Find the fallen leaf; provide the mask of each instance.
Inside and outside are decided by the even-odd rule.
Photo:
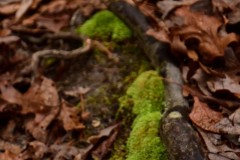
[[[209,152],[208,155],[211,160],[231,160],[229,159],[235,160],[239,159],[239,156],[235,153],[240,152],[240,150],[238,149],[233,149],[229,147],[225,144],[219,145],[214,145],[210,139],[210,138],[212,135],[212,133],[206,133],[203,131],[199,129],[198,130],[205,143],[207,147]]]
[[[199,42],[197,50],[202,57],[204,61],[209,62],[213,61],[216,57],[223,57],[224,55],[224,50],[229,44],[233,42],[237,42],[237,38],[236,34],[232,33],[227,34],[223,30],[219,33],[220,26],[221,26],[223,22],[219,18],[215,16],[207,15],[201,12],[194,12],[190,11],[189,7],[185,6],[187,7],[182,7],[177,9],[174,13],[176,16],[183,17],[184,21],[183,25],[179,26],[177,26],[174,30],[173,35],[182,37],[181,41],[185,44],[187,40],[191,39],[192,38],[197,38]],[[189,48],[190,46],[186,47]],[[187,54],[187,52],[184,53]]]
[[[56,119],[57,116],[59,112],[59,108],[57,107],[55,108],[52,109],[52,110],[45,114],[37,113],[35,113],[35,117],[25,118],[25,122],[24,126],[26,130],[27,131],[37,140],[42,142],[46,142],[47,138],[48,132],[47,128],[54,119]]]
[[[211,96],[206,96],[201,93],[198,89],[185,85],[181,88],[183,88],[183,92],[184,96],[188,96],[189,94],[193,96],[193,97],[196,96],[202,101],[209,102],[225,107],[229,108],[230,109],[238,108],[240,104],[238,101],[230,100],[226,99],[222,99]]]
[[[220,132],[225,134],[228,135],[236,135],[240,136],[240,124],[239,126],[240,119],[239,121],[240,113],[240,109],[238,109],[230,115],[229,118],[226,117],[220,120],[216,125],[216,126],[219,130]],[[240,143],[239,141],[238,143]]]
[[[49,147],[49,152],[54,154],[54,156],[53,160],[68,159],[73,159],[80,154],[83,157],[80,157],[84,160],[85,155],[86,153],[84,152],[88,150],[86,148],[86,150],[78,148],[78,147],[67,145],[69,144],[64,144],[58,145],[54,144]]]
[[[238,98],[240,98],[240,86],[238,82],[238,81],[235,80],[230,77],[231,76],[225,75],[225,78],[220,78],[216,77],[211,80],[207,81],[208,88],[212,91],[211,92],[217,93],[218,92],[226,91],[231,93]]]
[[[162,19],[165,19],[169,14],[171,12],[177,8],[183,6],[187,5],[187,6],[192,4],[196,2],[198,0],[190,0],[178,1],[174,1],[168,0],[170,1],[159,1],[157,2],[157,6],[160,11],[162,14]]]
[[[13,154],[11,151],[7,150],[5,151],[0,153],[0,159],[3,160],[19,160],[18,157],[18,155],[17,154]]]
[[[53,82],[49,79],[43,77],[33,82],[30,87],[27,91],[26,93],[22,94],[12,86],[4,86],[0,87],[1,93],[2,91],[1,98],[8,102],[13,104],[17,104],[22,107],[21,113],[23,114],[32,113],[40,113],[48,111],[54,108],[59,106],[60,103],[59,100],[58,94]]]
[[[94,136],[90,136],[87,141],[90,143],[95,144],[102,138],[110,136],[113,131],[120,126],[120,123],[113,125],[100,131],[100,132],[99,134]]]
[[[212,96],[213,95],[209,92],[206,82],[208,79],[209,78],[207,74],[205,74],[201,68],[199,68],[192,77],[191,79],[195,80],[197,83],[197,85],[200,90],[203,94],[208,96]]]
[[[20,2],[22,0],[1,0],[0,3],[0,5],[5,5],[15,2]]]
[[[44,155],[44,154],[48,152],[48,146],[47,148],[46,144],[43,143],[38,141],[33,141],[31,142],[30,142],[27,150],[29,151],[33,151],[31,152],[35,154],[34,155],[33,157],[31,156],[32,158],[37,159],[42,159]]]
[[[200,129],[198,129],[199,132],[204,140],[206,145],[208,149],[211,153],[227,152],[239,152],[240,150],[238,149],[233,149],[229,147],[225,144],[222,143],[224,142],[220,142],[223,144],[214,144],[214,142],[210,139],[213,139],[214,135],[214,133],[208,132],[206,132]],[[221,135],[219,135],[220,136],[221,138]],[[220,137],[221,140],[222,141],[222,140]]]
[[[5,37],[0,37],[0,43],[3,43],[8,44],[13,43],[19,41],[19,37],[15,36],[7,36]]]
[[[43,27],[53,32],[59,32],[62,28],[66,27],[69,23],[70,19],[69,15],[57,15],[59,16],[43,17],[39,17],[36,19],[36,23],[39,28],[42,28]]]
[[[22,17],[28,10],[32,4],[33,2],[33,0],[22,0],[21,2],[21,6],[20,7],[16,13],[15,18],[17,21],[22,18]]]
[[[91,88],[87,87],[78,87],[76,88],[76,87],[70,90],[64,91],[64,94],[69,96],[78,97],[81,95],[83,95],[89,92]]]
[[[92,154],[93,159],[103,160],[105,156],[109,153],[112,145],[116,139],[118,134],[118,130],[114,130],[112,134],[97,147],[98,148],[93,151],[92,151],[91,155]]]
[[[23,148],[21,146],[17,144],[8,142],[9,141],[0,140],[0,149],[3,151],[7,151],[5,152],[10,153],[16,155],[20,154]]]
[[[66,131],[75,130],[77,130],[85,128],[85,126],[81,123],[80,118],[80,114],[79,116],[80,111],[77,107],[71,106],[68,104],[66,103],[68,102],[63,101],[62,104],[60,113],[58,117],[58,119],[62,122],[63,126]]]
[[[15,121],[12,119],[13,120],[9,120],[5,129],[5,131],[4,129],[1,133],[1,137],[5,140],[12,141],[14,138],[14,132],[16,125]]]
[[[219,132],[219,129],[215,126],[222,118],[223,117],[221,112],[218,112],[211,109],[207,104],[200,101],[199,101],[198,97],[194,97],[194,103],[193,108],[189,116],[193,123],[200,127],[201,128],[205,130],[210,131],[217,133]]]
[[[56,1],[52,1],[46,5],[42,6],[39,11],[46,14],[54,14],[62,12],[66,7],[67,1],[63,0],[56,0],[58,1],[54,0]]]
[[[19,3],[11,3],[13,4],[4,5],[0,6],[0,14],[5,15],[9,15],[13,14],[19,9],[20,5]]]

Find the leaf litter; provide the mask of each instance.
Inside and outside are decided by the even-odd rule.
[[[74,38],[74,35],[64,36],[59,33],[80,22],[70,22],[76,19],[71,15],[78,15],[80,10],[80,16],[87,18],[95,11],[107,7],[99,0],[84,1],[80,0],[61,1],[53,0],[49,2],[41,0],[5,0],[0,2],[0,15],[4,17],[1,21],[0,54],[0,116],[1,122],[0,159],[42,159],[48,157],[55,159],[86,159],[90,156],[96,159],[103,159],[107,154],[119,131],[119,124],[104,126],[95,135],[86,138],[83,133],[91,118],[88,111],[75,108],[71,103],[66,101],[63,97],[76,97],[84,99],[85,94],[92,94],[92,86],[82,81],[82,89],[70,88],[62,91],[58,88],[57,83],[44,75],[48,74],[41,63],[37,64],[39,74],[34,75],[35,67],[29,72],[21,72],[31,61],[30,54],[43,49],[58,49],[66,51],[77,49],[70,42],[63,45],[63,41],[69,39],[76,43],[82,44],[82,38]],[[184,95],[193,103],[191,112],[189,116],[192,122],[205,142],[209,159],[239,159],[240,131],[239,97],[240,93],[239,82],[239,61],[240,57],[239,40],[239,12],[240,0],[210,0],[206,1],[194,0],[171,1],[163,0],[158,2],[149,0],[143,1],[134,1],[140,9],[150,20],[152,27],[146,33],[159,40],[170,43],[172,53],[176,56],[183,71],[183,78],[185,82],[183,89]],[[63,68],[59,67],[52,72],[57,80]],[[83,142],[75,139],[87,139]],[[57,64],[61,67],[61,61]],[[96,68],[91,69],[94,73]],[[54,38],[55,34],[59,38]],[[102,77],[102,81],[107,80]],[[44,56],[48,57],[48,53]]]
[[[87,60],[89,56],[87,54],[93,46],[90,44],[90,40],[66,31],[70,30],[77,24],[83,22],[74,22],[77,14],[86,19],[96,11],[107,7],[101,0],[81,1],[83,0],[69,0],[71,1],[59,0],[46,1],[40,0],[5,0],[0,2],[1,27],[0,38],[0,120],[1,125],[0,132],[0,159],[9,160],[40,159],[67,159],[65,160],[104,159],[111,151],[111,147],[119,132],[120,124],[115,122],[112,114],[116,112],[103,107],[97,111],[92,109],[87,102],[87,94],[94,94],[105,82],[110,83],[120,83],[121,79],[117,77],[111,78],[111,65],[115,65],[115,72],[120,75],[120,70],[116,68],[119,64],[110,60],[104,67]],[[62,77],[67,64],[72,63],[72,57],[66,56],[70,53],[76,54],[76,60],[83,62],[74,73],[78,72],[77,74],[66,78]],[[118,58],[106,48],[102,45],[100,49],[107,53],[109,59]],[[102,82],[99,82],[99,74],[93,75],[99,67],[104,75]],[[53,62],[48,67],[44,62],[53,57]],[[92,126],[92,121],[99,118],[99,125],[97,126]],[[73,79],[76,81],[64,86],[69,79]],[[98,118],[106,111],[106,117]],[[91,73],[92,79],[86,82],[90,75]],[[85,76],[90,67],[89,76]],[[84,77],[76,80],[76,76]],[[67,59],[65,62],[61,59]],[[122,90],[121,87],[116,90]],[[79,102],[80,106],[76,107]],[[101,45],[100,41],[97,45]]]
[[[152,26],[146,33],[162,42],[166,42],[170,44],[172,53],[178,61],[181,68],[184,82],[183,91],[184,96],[188,99],[192,108],[189,117],[194,126],[205,143],[208,156],[209,159],[214,160],[240,159],[239,149],[240,141],[240,137],[239,96],[240,90],[239,86],[240,82],[239,75],[239,33],[238,29],[240,24],[239,11],[240,1],[236,0],[232,1],[228,0],[208,0],[204,1],[198,0],[183,0],[179,1],[163,0],[157,2],[153,0],[146,0],[142,1],[134,1],[136,6],[145,14]]]

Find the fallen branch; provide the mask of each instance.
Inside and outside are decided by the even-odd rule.
[[[84,46],[71,51],[59,50],[54,49],[50,50],[46,50],[38,51],[34,53],[33,53],[30,65],[23,69],[22,74],[26,74],[32,72],[33,72],[35,76],[39,74],[38,69],[38,68],[41,58],[47,58],[51,57],[58,58],[67,59],[71,59],[76,57],[82,54],[86,53],[90,50],[92,46],[92,42],[90,39],[86,39],[85,42]]]
[[[203,160],[207,158],[204,152],[203,145],[200,138],[188,119],[188,114],[190,110],[187,100],[183,98],[182,89],[183,83],[180,71],[171,55],[171,51],[168,44],[157,40],[152,37],[147,35],[146,32],[150,27],[146,19],[142,13],[135,7],[125,2],[120,1],[118,2],[112,2],[109,8],[127,24],[134,32],[139,41],[141,46],[150,60],[152,64],[156,69],[161,67],[161,73],[164,78],[169,81],[164,81],[165,83],[166,110],[162,119],[161,124],[160,134],[169,154],[169,159],[174,160],[194,160],[199,159]],[[170,83],[174,80],[174,81],[178,83]]]

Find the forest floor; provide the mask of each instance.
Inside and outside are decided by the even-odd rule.
[[[121,130],[121,122],[124,115],[118,115],[119,98],[124,95],[128,87],[140,73],[153,68],[133,36],[123,40],[116,40],[110,35],[103,39],[99,37],[85,37],[77,32],[78,28],[96,13],[107,8],[107,3],[100,0],[50,0],[2,0],[0,4],[1,27],[0,38],[0,159],[8,160],[39,159],[73,159],[77,160],[92,159],[108,159],[113,147],[116,138],[120,136],[127,137],[131,127]],[[134,1],[128,0],[128,2],[139,7],[140,11],[147,17],[151,26],[147,33],[162,42],[168,43],[181,71],[184,83],[183,87],[183,93],[192,109],[189,115],[189,121],[193,125],[205,144],[209,159],[239,159],[240,155],[239,141],[240,131],[240,88],[239,84],[240,64],[239,26],[240,22],[240,0],[213,0],[201,2],[196,0],[170,1],[161,1],[157,2],[153,0]]]

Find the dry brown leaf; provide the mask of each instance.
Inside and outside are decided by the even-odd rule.
[[[54,14],[59,13],[63,11],[65,11],[63,10],[67,7],[66,3],[67,5],[67,1],[65,0],[56,0],[58,1],[54,0],[56,1],[52,1],[46,5],[42,6],[39,11],[42,13],[49,14]]]
[[[1,86],[1,99],[2,99],[8,102],[8,103],[21,105],[22,103],[22,97],[21,93],[16,90],[12,85],[11,87],[8,83],[9,86]]]
[[[4,129],[1,133],[1,138],[3,138],[5,140],[12,141],[14,138],[14,131],[16,127],[17,124],[16,123],[12,118],[11,120],[9,120],[5,129],[5,131]]]
[[[3,160],[19,160],[18,157],[18,155],[17,154],[13,154],[11,151],[7,150],[5,152],[1,152],[0,155],[0,159]]]
[[[67,15],[62,15],[46,17],[37,17],[36,19],[36,23],[39,28],[45,28],[53,32],[58,32],[65,27],[69,25],[70,18],[69,15],[65,14]]]
[[[211,96],[211,93],[209,91],[207,87],[206,81],[208,80],[208,77],[206,73],[205,74],[201,68],[199,68],[192,77],[192,79],[196,81],[198,86],[198,87],[203,94],[209,96]]]
[[[231,160],[238,160],[240,158],[236,153],[240,151],[239,149],[233,149],[229,147],[225,144],[222,144],[218,145],[214,144],[211,140],[212,137],[213,139],[213,134],[211,133],[206,133],[203,131],[199,129],[198,130],[204,141],[206,145],[209,152],[208,157],[209,155],[210,160],[226,160],[224,159]]]
[[[200,62],[199,63],[200,67],[204,72],[210,76],[220,77],[221,78],[225,78],[225,74],[221,71],[218,71],[204,65]]]
[[[48,150],[48,146],[47,148],[46,144],[43,143],[38,141],[33,141],[29,143],[29,148],[30,146],[33,151],[34,155],[35,160],[36,159],[42,159],[44,155]]]
[[[17,104],[22,107],[21,113],[23,114],[32,113],[39,113],[48,111],[53,109],[54,108],[58,108],[59,104],[59,99],[57,91],[52,80],[42,77],[33,82],[33,83],[27,91],[27,92],[23,94],[18,91],[12,86],[10,85],[6,86],[2,86],[0,89],[2,93],[1,98],[8,102],[13,104]]]
[[[25,118],[25,122],[24,126],[27,131],[37,140],[42,142],[46,142],[48,133],[47,128],[54,119],[56,119],[57,116],[59,112],[59,108],[57,107],[56,107],[52,109],[52,110],[45,114],[36,113],[34,119],[33,117],[27,118]]]
[[[222,118],[223,117],[221,112],[218,112],[211,109],[209,107],[207,104],[200,101],[199,101],[198,97],[194,97],[194,105],[192,110],[189,116],[193,123],[197,125],[199,127],[205,130],[214,132],[218,133],[219,131],[219,129],[215,126]]]
[[[55,85],[53,81],[47,78],[43,77],[36,79],[36,80],[28,90],[27,92],[23,94],[22,104],[19,104],[23,106],[22,114],[27,113],[45,112],[59,107],[60,103],[58,93],[56,89]]]
[[[8,15],[13,14],[19,9],[20,5],[19,3],[15,3],[11,4],[0,6],[0,14],[4,15]]]
[[[231,47],[227,47],[225,50],[224,60],[224,64],[226,68],[226,70],[232,70],[238,68],[239,68],[240,64],[240,63],[237,57],[235,52],[234,51]]]
[[[150,28],[150,30],[149,28],[146,32],[146,34],[153,37],[158,40],[162,42],[165,42],[170,43],[169,37],[168,36],[166,32],[162,30],[158,31],[156,31]]]
[[[197,49],[205,61],[210,62],[216,58],[216,57],[220,57],[224,56],[224,50],[230,43],[238,41],[237,40],[237,36],[233,33],[227,34],[228,33],[222,34],[219,33],[220,26],[224,23],[220,19],[215,16],[206,15],[206,14],[199,12],[191,12],[189,8],[190,7],[182,7],[175,10],[177,11],[174,12],[176,16],[183,17],[184,19],[184,24],[174,31],[174,36],[178,36],[182,37],[181,41],[185,44],[189,39],[198,37],[199,44]]]
[[[222,119],[216,124],[216,126],[221,132],[222,133],[226,134],[227,135],[238,135],[239,137],[240,133],[240,124],[239,126],[240,118],[239,120],[240,114],[240,110],[239,108],[229,116],[229,118],[226,117]],[[239,144],[240,143],[238,139],[238,142],[235,143]]]
[[[199,58],[197,54],[194,50],[188,50],[187,53],[188,57],[194,61],[198,61],[199,59]]]
[[[58,119],[62,122],[63,126],[66,131],[75,130],[77,130],[85,128],[85,126],[81,123],[80,119],[80,115],[79,114],[80,110],[76,107],[68,105],[67,102],[63,101],[62,104],[60,113],[58,117]]]
[[[23,17],[23,16],[28,10],[31,6],[33,2],[33,0],[22,0],[21,2],[21,6],[20,7],[17,11],[15,17],[15,18],[17,21]]]
[[[229,10],[237,10],[237,9],[236,7],[239,2],[239,0],[211,0],[212,4],[214,9],[218,11],[223,13],[224,11]]]
[[[33,2],[31,6],[31,9],[36,9],[43,0],[33,0]]]
[[[22,149],[23,148],[19,145],[14,143],[7,142],[9,141],[0,140],[0,149],[3,151],[5,151],[9,153],[14,154],[16,155],[21,153]]]
[[[22,0],[1,0],[0,3],[0,5],[5,5],[16,2],[20,2]]]
[[[109,153],[111,148],[110,148],[116,139],[118,134],[118,130],[114,130],[112,134],[97,147],[97,150],[96,148],[93,152],[92,150],[92,155],[93,159],[96,159],[103,160],[105,156]]]
[[[239,160],[240,156],[239,158],[236,153],[232,152],[227,152],[225,153],[216,153],[218,154],[209,153],[208,156],[209,160]]]
[[[75,160],[75,158],[79,155],[82,157],[78,160],[85,160],[86,154],[88,154],[89,151],[87,150],[89,149],[87,146],[86,150],[78,148],[79,147],[72,146],[68,144],[62,144],[60,145],[54,144],[49,147],[49,152],[54,154],[54,156],[53,160],[69,159],[73,159]],[[90,148],[92,148],[91,146]]]
[[[101,139],[101,138],[110,136],[113,131],[120,126],[120,123],[113,125],[100,131],[101,132],[97,135],[89,137],[87,141],[90,143],[95,144]]]
[[[70,90],[64,91],[64,94],[69,96],[78,97],[81,95],[83,95],[87,93],[92,89],[88,87],[83,87],[82,86],[78,87],[76,89],[76,87]]]
[[[188,96],[189,94],[193,96],[193,97],[196,96],[202,101],[209,102],[211,102],[218,105],[229,108],[229,109],[233,109],[239,107],[240,105],[240,103],[237,101],[225,99],[222,99],[210,96],[206,96],[201,93],[198,89],[185,85],[183,87],[183,92],[184,96]]]
[[[217,92],[221,92],[226,91],[231,93],[238,98],[240,98],[240,86],[238,82],[234,79],[233,79],[227,75],[226,76],[225,78],[220,78],[216,77],[211,80],[208,81],[207,84],[209,88],[211,91],[216,93]]]
[[[183,6],[190,5],[196,2],[198,0],[192,0],[176,1],[169,0],[167,1],[161,1],[157,2],[157,6],[162,14],[162,18],[165,19],[169,14],[171,12],[177,8]]]
[[[19,37],[11,35],[11,36],[0,37],[0,43],[9,44],[14,43],[20,40]]]
[[[25,93],[21,93],[17,90],[13,86],[9,85],[8,86],[4,85],[1,87],[1,98],[11,104],[17,104],[22,108],[18,109],[19,113],[26,115],[27,114],[31,113],[35,116],[28,118],[25,119],[25,124],[24,126],[27,131],[36,139],[43,142],[46,140],[47,136],[47,130],[46,130],[49,125],[56,117],[59,112],[59,101],[58,94],[55,87],[53,82],[50,80],[46,78],[43,77],[39,79],[35,79],[30,87]]]
[[[182,57],[182,56],[186,55],[187,51],[187,47],[185,45],[183,41],[181,41],[179,36],[174,36],[172,40],[171,47],[171,49],[173,53],[174,54],[178,57]]]

